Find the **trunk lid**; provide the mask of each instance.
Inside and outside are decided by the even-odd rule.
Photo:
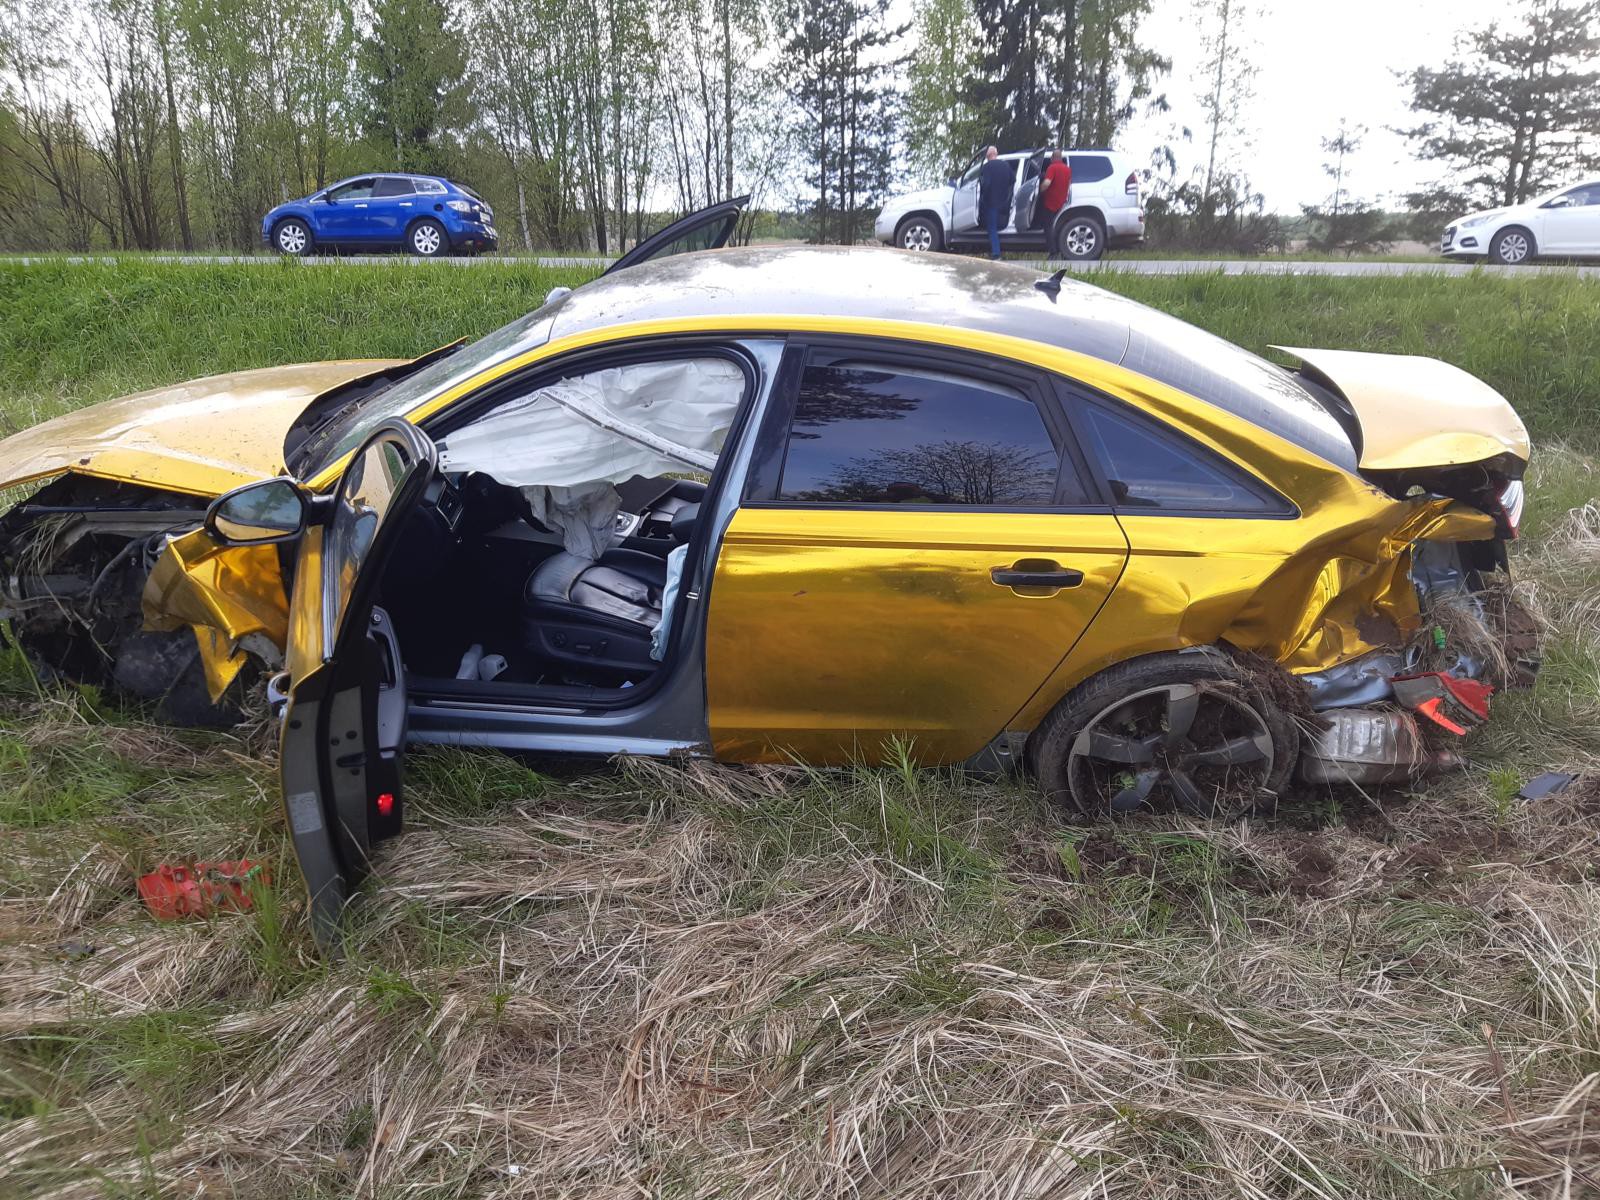
[[[1273,346],[1299,359],[1304,373],[1347,403],[1360,430],[1359,465],[1363,472],[1426,473],[1479,464],[1509,479],[1519,478],[1531,454],[1527,429],[1507,400],[1487,384],[1462,369],[1436,359],[1417,356]]]

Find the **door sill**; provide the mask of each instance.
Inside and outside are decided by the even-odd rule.
[[[649,681],[627,688],[586,685],[544,684],[449,679],[408,674],[407,687],[411,703],[498,711],[539,711],[571,714],[597,710],[610,711],[632,707],[656,692],[665,669],[664,664]]]

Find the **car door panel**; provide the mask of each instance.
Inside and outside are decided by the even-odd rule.
[[[409,182],[386,177],[380,180],[367,204],[365,226],[365,238],[371,241],[397,244],[401,241],[405,226],[414,208],[415,194]]]
[[[881,758],[890,738],[909,737],[922,761],[954,762],[969,758],[1000,733],[1090,626],[1117,584],[1127,558],[1127,541],[1111,514],[937,511],[914,506],[894,511],[745,507],[736,512],[724,535],[710,594],[706,676],[709,722],[715,754],[729,760],[841,762]],[[1057,589],[997,583],[991,573],[1020,566],[1082,573],[1077,583]]]
[[[372,240],[369,214],[372,201],[371,193],[375,184],[375,180],[361,180],[341,185],[328,191],[323,198],[312,203],[317,236],[323,241],[341,243],[359,243]]]
[[[291,603],[286,663],[289,682],[280,740],[280,770],[283,801],[293,846],[310,896],[314,931],[324,945],[337,937],[343,909],[366,870],[373,845],[400,832],[404,806],[402,767],[406,705],[404,669],[387,615],[374,604],[377,579],[395,533],[433,475],[436,453],[431,441],[402,419],[382,423],[356,451],[336,488],[324,523],[307,531],[300,544]]]
[[[952,203],[952,217],[951,230],[956,231],[968,231],[976,229],[979,224],[978,200],[979,196],[979,183],[976,172],[969,169],[970,176],[963,176],[955,186]]]
[[[1552,253],[1589,253],[1600,249],[1600,184],[1585,188],[1575,188],[1561,197],[1566,204],[1547,204],[1538,211],[1538,229],[1534,230],[1540,250]]]
[[[336,199],[318,203],[318,233],[324,240],[342,243],[357,243],[367,240],[367,215],[369,199]]]

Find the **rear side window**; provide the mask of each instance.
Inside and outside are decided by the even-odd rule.
[[[414,181],[415,190],[420,194],[438,195],[446,193],[446,187],[438,181],[429,179],[419,179]]]
[[[1189,513],[1203,512],[1248,515],[1288,515],[1293,512],[1287,503],[1264,485],[1254,481],[1221,458],[1172,431],[1158,429],[1151,423],[1095,403],[1082,408],[1090,455],[1099,459],[1109,482],[1115,506],[1130,512]]]
[[[1026,394],[1001,384],[945,372],[884,363],[855,360],[808,365],[800,382],[778,497],[791,502],[952,506],[1042,507],[1083,502],[1083,492],[1075,473],[1057,500],[1060,455],[1039,408]]]
[[[378,182],[373,192],[373,196],[378,198],[403,196],[413,194],[414,190],[411,180],[395,177],[382,177]]]
[[[1069,155],[1073,183],[1090,183],[1104,180],[1112,175],[1112,165],[1108,157],[1096,155]]]

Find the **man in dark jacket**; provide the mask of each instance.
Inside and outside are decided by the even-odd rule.
[[[998,148],[992,145],[987,148],[985,165],[979,171],[979,209],[989,236],[992,259],[999,259],[1001,255],[999,232],[1008,223],[1015,180],[1015,164],[998,159]]]

